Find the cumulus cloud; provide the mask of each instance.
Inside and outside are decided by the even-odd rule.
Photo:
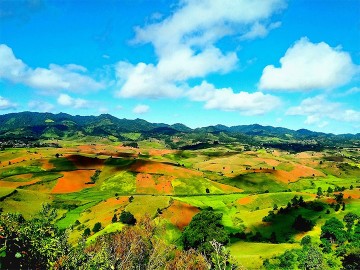
[[[319,127],[323,127],[329,123],[326,119],[335,120],[356,123],[360,123],[360,111],[349,109],[344,109],[344,104],[337,102],[332,102],[328,101],[324,95],[320,95],[313,97],[304,99],[299,106],[292,107],[287,110],[286,115],[293,115],[306,116],[305,124],[312,125],[316,125]]]
[[[52,104],[47,102],[41,101],[37,101],[37,100],[35,101],[30,101],[28,104],[29,109],[41,112],[51,112],[56,107]]]
[[[158,74],[158,70],[154,65],[150,64],[141,63],[134,65],[124,62],[119,62],[116,67],[116,75],[122,85],[121,91],[117,93],[118,96],[127,98],[136,97],[145,97],[149,98],[166,97],[177,97],[184,93],[182,89],[169,80]]]
[[[352,60],[349,53],[342,51],[340,47],[332,48],[326,42],[314,43],[310,42],[308,38],[303,37],[287,50],[285,54],[280,60],[281,67],[269,65],[264,68],[259,85],[260,89],[299,91],[317,89],[331,89],[348,83],[360,68],[353,64]]]
[[[0,97],[0,110],[4,110],[15,109],[17,108],[17,104],[12,102],[9,100],[1,96]]]
[[[203,80],[202,84],[191,89],[187,94],[190,99],[196,101],[205,102],[204,108],[209,109],[217,109],[225,111],[238,111],[246,115],[260,115],[270,111],[281,105],[280,99],[274,96],[268,94],[264,94],[260,92],[251,93],[245,92],[234,93],[234,91],[230,88],[225,88],[217,89],[212,85]]]
[[[136,106],[133,109],[133,113],[139,114],[143,114],[148,112],[150,108],[148,105],[140,104]]]
[[[91,105],[89,101],[83,99],[77,98],[73,98],[70,96],[66,94],[60,94],[57,100],[58,104],[66,107],[70,107],[78,109],[83,108],[87,108],[91,107]]]
[[[257,25],[263,25],[262,21],[267,20],[274,13],[284,8],[286,4],[284,0],[201,0],[195,1],[183,0],[173,14],[159,22],[151,23],[143,27],[137,27],[134,42],[140,44],[151,43],[154,47],[158,60],[156,64],[146,63],[131,64],[121,62],[117,67],[118,89],[118,96],[125,97],[175,97],[184,91],[184,85],[187,80],[194,78],[201,78],[212,73],[226,73],[236,68],[238,61],[237,54],[233,51],[224,51],[216,45],[218,41],[226,36],[242,35],[249,31]],[[266,31],[279,25],[267,25]],[[266,35],[258,32],[257,37]]]
[[[86,68],[78,65],[72,64],[61,66],[54,64],[50,64],[48,68],[41,68],[39,67],[34,69],[28,66],[20,59],[16,58],[11,48],[4,44],[0,44],[0,79],[8,80],[15,83],[21,83],[36,89],[45,90],[67,90],[76,92],[85,91],[98,90],[104,88],[106,84],[97,81],[85,74],[87,72]]]

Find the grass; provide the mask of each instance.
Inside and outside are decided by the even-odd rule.
[[[104,228],[98,232],[94,234],[87,238],[86,243],[89,244],[95,241],[96,238],[98,237],[106,234],[118,232],[122,230],[125,225],[126,227],[126,225],[119,222],[115,222],[117,223],[112,223],[108,225]]]
[[[77,169],[75,165],[69,160],[65,158],[60,157],[58,158],[51,159],[48,161],[54,165],[53,171],[66,171],[75,170]]]
[[[15,189],[13,188],[0,188],[0,199],[7,196],[12,193]]]
[[[0,172],[0,179],[5,178],[11,176],[19,175],[24,174],[34,173],[38,172],[42,172],[43,170],[37,163],[33,163],[26,166],[18,166],[12,165],[8,167],[10,168],[2,169]]]
[[[260,269],[262,265],[263,260],[282,253],[286,250],[291,249],[298,248],[300,244],[287,244],[289,243],[281,244],[260,243],[246,242],[238,242],[231,244],[228,248],[230,251],[230,253],[240,264],[249,269]]]
[[[99,201],[95,201],[87,203],[86,203],[74,209],[67,212],[65,217],[59,220],[58,220],[56,224],[59,229],[65,229],[69,227],[73,224],[74,224],[77,219],[79,218],[81,213],[87,209],[97,204],[98,202]]]
[[[211,194],[217,193],[219,194],[224,193],[224,191],[218,188],[209,181],[203,178],[198,177],[194,177],[192,178],[182,178],[174,180],[172,184],[175,192],[175,194],[179,195],[184,194],[206,194],[206,191],[208,188]]]
[[[125,194],[131,194],[135,193],[136,189],[136,178],[134,174],[130,172],[125,171],[121,171],[116,174],[105,180],[104,181],[101,186],[100,190],[109,192],[110,191],[114,193]]]
[[[7,198],[2,202],[1,206],[4,212],[19,213],[23,214],[23,216],[27,219],[35,217],[39,213],[42,208],[42,204],[47,203],[51,203],[53,198],[51,196],[37,192],[28,190],[17,189],[17,192],[13,195]]]
[[[285,184],[281,184],[276,181],[273,176],[267,173],[255,173],[249,172],[251,173],[243,174],[239,175],[233,178],[226,178],[221,181],[222,183],[234,186],[243,190],[248,193],[259,193],[267,191],[272,192],[278,192],[287,189],[287,187]]]
[[[136,141],[137,140],[141,137],[142,134],[140,133],[132,132],[130,133],[120,133],[120,135],[128,139]]]
[[[152,217],[153,217],[157,214],[157,210],[158,208],[162,209],[168,206],[169,205],[170,197],[168,196],[158,196],[145,195],[141,196],[134,196],[134,200],[130,203],[127,206],[125,210],[130,212],[138,219],[142,217],[146,214],[148,214]]]

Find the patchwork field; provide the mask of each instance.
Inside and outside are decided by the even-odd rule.
[[[36,216],[43,203],[48,203],[58,210],[57,226],[61,229],[72,228],[69,239],[73,243],[77,243],[86,228],[91,230],[97,222],[101,222],[101,230],[92,233],[87,241],[92,242],[98,236],[121,230],[125,225],[118,220],[122,211],[129,211],[138,221],[146,214],[166,227],[165,239],[178,245],[181,233],[195,215],[206,208],[222,214],[222,223],[231,236],[230,252],[242,265],[251,269],[258,269],[264,260],[293,247],[298,247],[303,236],[308,235],[319,237],[321,225],[331,216],[342,217],[350,211],[359,213],[360,183],[360,168],[358,163],[353,161],[359,157],[359,151],[351,152],[353,156],[347,156],[340,151],[304,152],[293,154],[278,150],[267,151],[263,149],[246,151],[224,146],[192,151],[188,150],[180,151],[164,149],[159,142],[142,141],[139,148],[125,147],[120,145],[75,143],[63,141],[60,148],[7,149],[0,151],[0,206],[3,212],[18,212],[29,218]],[[264,221],[264,217],[274,209],[286,208],[294,197],[300,198],[307,203],[315,201],[324,203],[324,208],[320,211],[300,207],[289,210],[286,216],[277,216],[270,222]],[[315,222],[314,228],[306,233],[300,233],[292,227],[293,221],[299,214]],[[336,202],[336,196],[341,192],[344,198],[345,210],[336,211],[329,205]],[[271,238],[276,235],[276,243],[271,243]],[[126,136],[136,137],[135,133]]]

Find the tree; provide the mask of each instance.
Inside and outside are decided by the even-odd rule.
[[[206,192],[207,194],[211,192],[210,191],[209,188],[206,188]]]
[[[328,193],[332,193],[333,191],[333,189],[329,186],[327,191]]]
[[[321,197],[323,195],[322,188],[320,187],[318,187],[317,194],[318,197]]]
[[[115,213],[112,219],[112,223],[114,223],[118,221],[116,213]]]
[[[90,236],[91,232],[89,228],[86,228],[83,233],[83,236],[86,237]]]
[[[335,243],[340,244],[345,242],[346,238],[346,234],[344,230],[344,226],[342,222],[336,218],[334,216],[325,222],[325,223],[321,228],[321,234],[320,239],[327,239],[331,244]]]
[[[120,217],[119,219],[122,223],[130,225],[134,225],[136,224],[136,220],[133,214],[127,211],[122,211],[121,215],[120,213]]]
[[[293,206],[294,206],[298,205],[298,197],[296,194],[291,200]]]
[[[91,230],[95,233],[101,230],[102,224],[100,222],[96,222],[98,223],[95,223],[93,229]]]
[[[41,211],[36,218],[29,220],[25,220],[23,216],[19,214],[11,214],[9,213],[0,215],[0,269],[50,269],[52,264],[55,263],[58,257],[66,254],[71,247],[67,244],[67,235],[58,229],[54,224],[54,220],[57,215],[56,211],[47,205],[43,205]]]
[[[313,221],[307,219],[302,217],[302,215],[298,215],[295,219],[293,225],[294,228],[299,231],[305,231],[303,232],[310,231],[315,225]]]
[[[350,190],[353,190],[353,185],[350,185]]]
[[[303,246],[310,245],[311,243],[311,237],[308,235],[307,235],[303,237],[300,244]]]
[[[192,219],[190,223],[184,230],[182,234],[182,238],[183,245],[186,250],[193,248],[197,249],[201,252],[204,252],[209,255],[212,251],[212,247],[210,241],[214,240],[221,244],[226,244],[230,241],[227,233],[224,228],[221,222],[222,218],[222,214],[207,210],[204,210],[199,213],[195,215]]]
[[[277,243],[277,239],[276,234],[275,232],[272,232],[269,240],[270,240],[271,243]]]
[[[343,195],[344,197],[343,193],[340,192],[339,194],[335,194],[335,200],[338,202],[336,203],[341,203],[343,200]]]
[[[274,204],[273,209],[273,210],[277,210],[278,209],[278,205],[276,204]]]
[[[324,269],[323,256],[322,252],[321,251],[318,247],[312,246],[311,246],[306,250],[306,254],[304,263],[305,269],[317,269],[321,270]]]
[[[342,265],[344,270],[356,270],[360,269],[360,254],[358,253],[352,253],[345,255],[343,259],[342,260]]]
[[[356,220],[359,219],[359,216],[356,214],[349,212],[351,213],[347,213],[344,217],[343,220],[346,224],[347,231],[350,232]]]

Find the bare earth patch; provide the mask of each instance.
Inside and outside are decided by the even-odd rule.
[[[80,191],[85,188],[88,188],[93,186],[93,184],[85,184],[90,181],[91,176],[94,174],[95,170],[78,170],[76,171],[62,172],[63,176],[58,181],[54,188],[53,187],[52,193],[68,193]]]
[[[250,197],[243,197],[245,198],[241,198],[237,200],[237,203],[241,205],[246,205],[252,202],[254,200]]]
[[[142,173],[158,174],[169,175],[180,178],[188,178],[194,176],[200,176],[203,174],[200,172],[191,170],[186,168],[180,167],[178,167],[174,165],[157,162],[140,160],[136,162],[130,167],[131,172],[132,171]]]
[[[162,216],[167,219],[171,221],[170,222],[181,230],[183,230],[183,228],[189,224],[194,215],[201,211],[199,211],[199,209],[192,205],[174,200],[174,201],[170,207],[165,210],[164,211],[162,215]]]

